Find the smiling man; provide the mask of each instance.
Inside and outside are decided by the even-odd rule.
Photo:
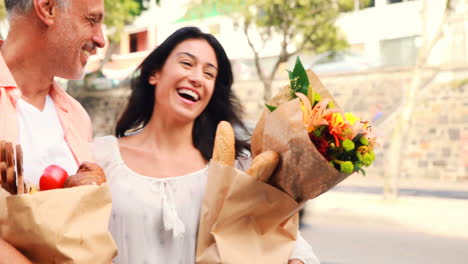
[[[69,79],[81,79],[84,75],[84,68],[90,55],[94,53],[96,49],[104,46],[102,23],[104,8],[103,0],[5,0],[5,5],[8,13],[10,28],[7,39],[0,42],[0,138],[23,146],[24,158],[24,175],[26,180],[37,184],[42,171],[50,164],[58,164],[71,174],[75,174],[79,164],[85,161],[93,161],[89,144],[92,139],[91,119],[81,105],[71,97],[54,81],[54,76]],[[0,263],[30,263],[27,259],[0,238]]]

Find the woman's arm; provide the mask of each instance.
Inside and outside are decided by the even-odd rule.
[[[320,264],[320,261],[318,259],[309,243],[301,236],[300,231],[298,231],[298,233],[295,247],[291,255],[290,259],[289,264],[296,264],[296,263],[300,264],[304,263],[305,264]],[[297,260],[299,260],[302,262],[297,262]]]
[[[33,264],[29,260],[16,249],[8,243],[2,239],[0,237],[0,264],[9,264],[13,263],[18,264]]]

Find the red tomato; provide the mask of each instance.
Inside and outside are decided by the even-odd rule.
[[[63,188],[66,180],[68,178],[68,174],[64,169],[57,165],[49,165],[44,171],[41,177],[39,182],[40,188],[41,191],[55,189],[59,188]]]

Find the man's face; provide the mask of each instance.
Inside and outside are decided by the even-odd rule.
[[[53,63],[54,71],[54,76],[70,79],[80,79],[85,75],[84,68],[90,55],[96,52],[96,48],[103,48],[105,43],[102,28],[102,23],[104,12],[104,7],[103,0],[73,0],[68,8],[60,8],[56,9],[57,15],[56,23],[52,27],[51,45],[50,45]]]

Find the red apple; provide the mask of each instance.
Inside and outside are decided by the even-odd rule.
[[[44,171],[41,177],[39,182],[40,188],[41,191],[55,189],[59,188],[63,188],[66,180],[68,178],[68,174],[64,169],[57,165],[49,165]]]

